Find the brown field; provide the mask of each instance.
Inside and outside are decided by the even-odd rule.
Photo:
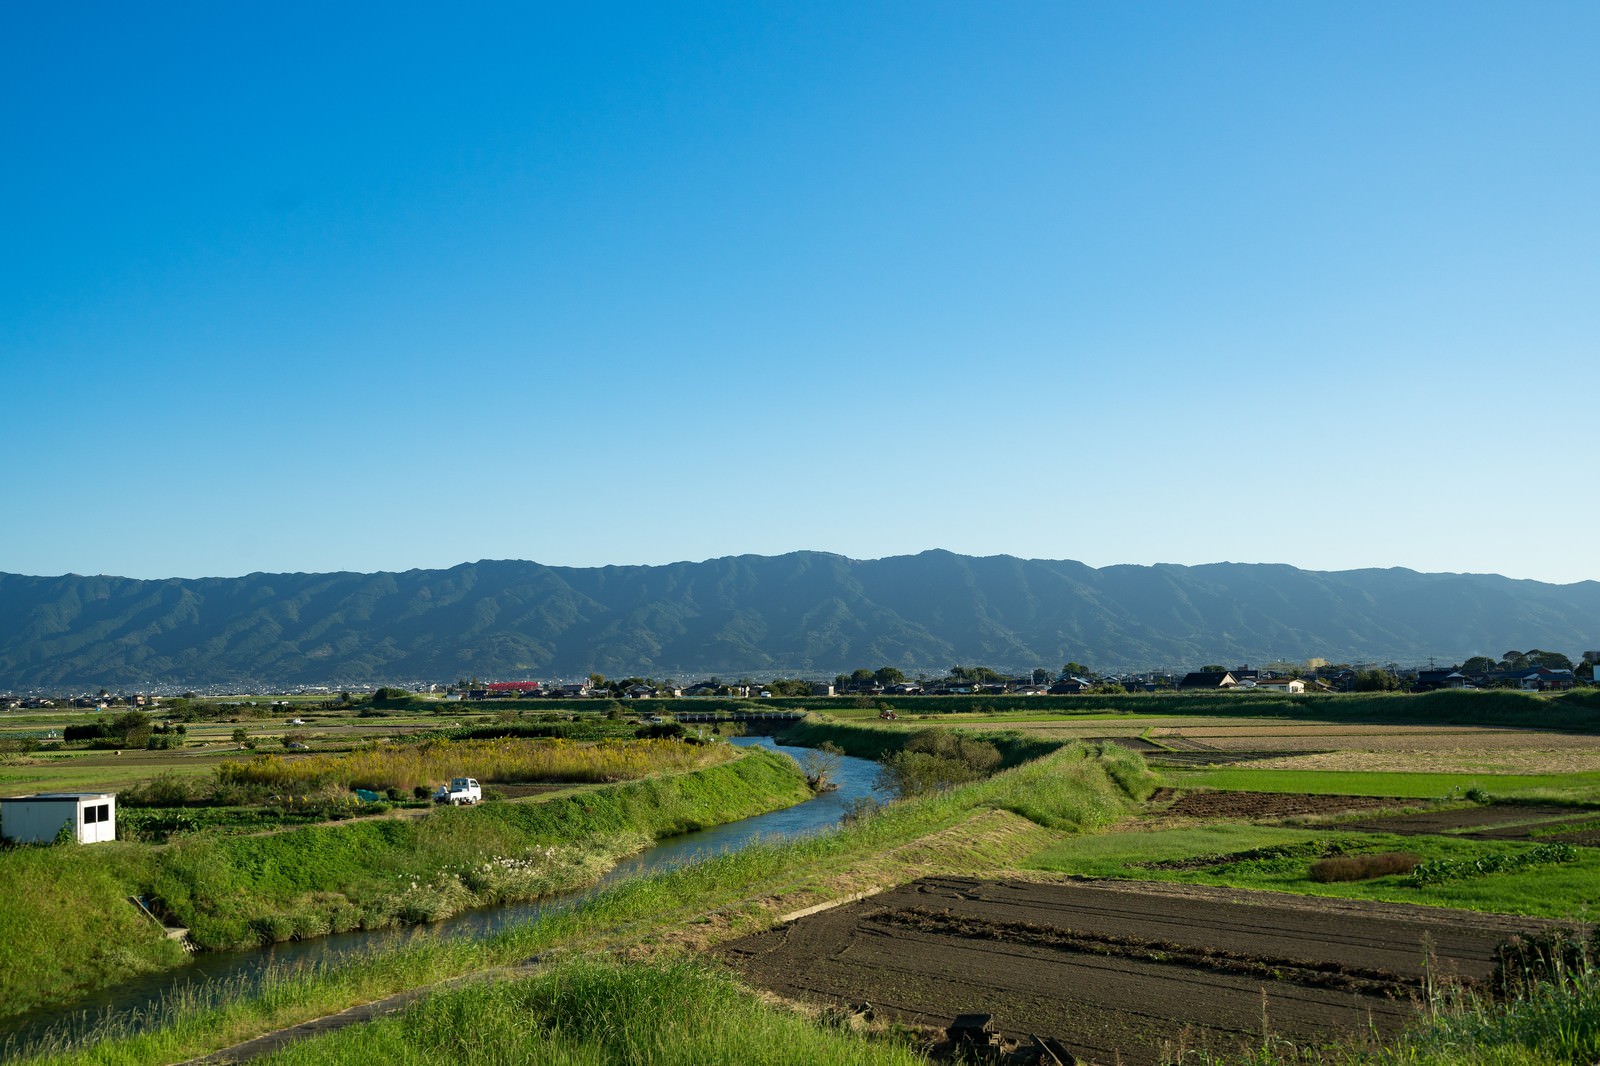
[[[1509,934],[1543,926],[1536,920],[1421,907],[1287,896],[1273,893],[1122,882],[1031,883],[936,876],[722,945],[715,950],[754,984],[796,1001],[862,1007],[915,1026],[944,1027],[959,1013],[988,1012],[1006,1037],[1054,1036],[1081,1059],[1097,1063],[1150,1064],[1188,1048],[1226,1049],[1260,1043],[1263,1025],[1290,1041],[1313,1043],[1347,1035],[1393,1036],[1413,1015],[1427,978],[1482,982],[1492,975],[1494,946]]]
[[[1158,816],[1203,819],[1275,820],[1311,816],[1324,816],[1371,810],[1388,809],[1408,805],[1408,801],[1378,797],[1227,791],[1202,791],[1179,794],[1171,789],[1161,789],[1150,800]]]
[[[1448,833],[1452,835],[1481,839],[1529,839],[1538,832],[1540,839],[1565,841],[1571,843],[1590,843],[1595,833],[1589,826],[1600,820],[1600,811],[1583,812],[1537,805],[1497,804],[1490,806],[1391,815],[1339,823],[1341,829],[1412,835]],[[1572,831],[1563,833],[1563,827],[1571,827]]]

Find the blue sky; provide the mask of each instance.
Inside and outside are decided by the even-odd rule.
[[[0,230],[0,396],[6,397],[0,571],[157,577],[444,567],[485,557],[598,566],[819,548],[865,559],[928,549],[1117,563],[1283,562],[1316,569],[1394,566],[1569,581],[1599,578],[1595,349],[1600,330],[1600,6],[1454,3],[478,5],[463,13],[418,5],[10,3],[0,14]]]

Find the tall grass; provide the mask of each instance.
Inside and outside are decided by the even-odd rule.
[[[246,761],[224,761],[216,769],[219,786],[257,786],[279,791],[310,790],[327,785],[378,790],[398,788],[406,791],[456,776],[471,776],[483,781],[588,783],[632,780],[657,772],[679,772],[732,759],[737,753],[724,745],[690,745],[668,740],[607,740],[587,744],[558,738],[499,738],[487,740],[433,741],[405,745],[375,746],[351,753],[289,757],[265,754]]]
[[[873,1039],[841,1026],[826,1026],[764,1003],[722,972],[694,962],[623,965],[603,960],[576,958],[562,961],[536,976],[510,983],[459,988],[430,995],[394,1018],[306,1041],[257,1061],[274,1066],[361,1064],[386,1061],[457,1066],[462,1062],[605,1066],[622,1063],[694,1066],[709,1064],[816,1064],[820,1066],[906,1066],[927,1061],[907,1047]]]
[[[1204,1051],[1190,1052],[1176,1059],[1177,1066],[1568,1066],[1600,1062],[1600,973],[1589,960],[1577,967],[1521,989],[1511,998],[1497,999],[1482,993],[1443,988],[1434,993],[1416,1024],[1389,1046],[1354,1045],[1300,1046],[1268,1035],[1259,1045],[1230,1054]]]
[[[474,906],[529,899],[592,884],[612,863],[655,839],[796,803],[811,795],[792,759],[755,748],[742,758],[697,772],[628,783],[552,801],[437,810],[420,819],[378,819],[253,836],[193,836],[159,849],[119,843],[82,848],[18,849],[0,853],[0,934],[0,982],[0,1017],[68,999],[73,992],[103,986],[130,972],[166,968],[183,955],[123,898],[143,894],[203,947],[223,948],[435,920]]]

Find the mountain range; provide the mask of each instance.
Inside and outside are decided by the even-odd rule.
[[[256,574],[233,578],[142,580],[105,576],[0,576],[0,692],[94,686],[129,689],[221,686],[354,685],[429,680],[577,677],[592,672],[688,680],[705,674],[826,677],[858,667],[896,666],[911,675],[963,665],[1018,671],[1075,660],[1102,671],[1307,660],[1418,663],[1539,648],[1570,655],[1600,646],[1600,581],[1558,585],[1492,575],[1423,573],[1400,568],[1321,572],[1274,564],[1124,565],[1095,568],[1076,562],[933,552],[865,561],[819,552],[730,557],[657,566],[553,567],[525,561],[482,561],[446,569],[394,573]]]

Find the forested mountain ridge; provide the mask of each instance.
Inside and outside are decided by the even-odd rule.
[[[113,577],[0,575],[0,691],[87,685],[117,687],[382,683],[397,680],[577,676],[593,671],[687,679],[700,674],[782,673],[822,677],[861,666],[895,665],[910,674],[964,664],[1018,671],[1076,660],[1103,671],[1306,659],[1417,662],[1536,647],[1577,655],[1600,644],[1600,581],[1555,585],[1491,575],[1428,574],[1402,569],[1320,572],[1267,564],[1112,566],[933,552],[865,561],[819,552],[733,557],[658,566],[554,567],[523,561],[489,561],[401,573],[253,574],[237,578],[142,580]]]

